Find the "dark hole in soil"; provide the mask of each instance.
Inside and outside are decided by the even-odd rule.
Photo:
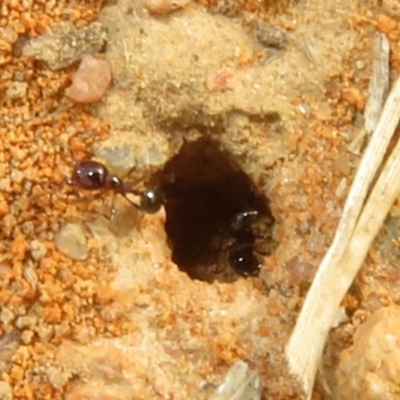
[[[269,254],[272,242],[271,233],[274,221],[265,200],[256,190],[248,176],[236,166],[231,156],[220,151],[217,143],[203,138],[195,142],[184,144],[180,152],[167,163],[162,174],[162,188],[165,194],[167,215],[166,230],[172,249],[173,261],[192,278],[211,282],[215,280],[230,282],[239,277],[228,260],[234,241],[236,250],[243,251],[257,249],[257,257],[262,263],[262,258],[259,253]],[[254,209],[258,214],[254,225],[264,225],[259,229],[262,231],[263,243],[259,245],[258,240],[250,238],[250,243],[241,244],[229,231],[232,219],[237,213]]]

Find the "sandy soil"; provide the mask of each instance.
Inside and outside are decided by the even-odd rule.
[[[4,2],[0,7],[0,213],[1,217],[0,268],[0,399],[232,399],[227,386],[219,387],[229,372],[247,384],[235,390],[238,399],[299,399],[303,397],[287,369],[283,351],[313,275],[330,243],[362,151],[363,117],[374,56],[373,41],[379,31],[390,39],[392,79],[398,71],[400,5],[395,1],[267,1],[165,1],[60,2]],[[343,304],[343,313],[328,342],[314,392],[313,399],[399,399],[398,357],[399,249],[398,207],[397,203]],[[132,207],[141,199],[104,190],[91,191],[64,183],[81,159],[94,158],[138,190],[162,188],[165,205],[155,214]],[[69,98],[68,89],[82,57],[92,53],[111,67],[112,84],[97,92],[104,75],[94,73],[87,91],[96,91],[96,102]],[[248,277],[236,272],[229,259],[235,250],[244,251],[250,247],[262,266],[258,275]],[[248,243],[228,228],[236,209],[257,211]]]

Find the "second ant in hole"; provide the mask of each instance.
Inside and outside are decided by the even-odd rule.
[[[229,223],[228,229],[228,233],[234,240],[227,250],[228,254],[228,261],[231,267],[239,274],[245,276],[253,276],[258,274],[262,265],[255,253],[262,255],[267,255],[269,252],[264,252],[257,248],[256,243],[258,237],[253,230],[252,224],[259,216],[259,212],[255,210],[249,210],[247,211],[241,211],[234,214]],[[271,220],[267,222],[270,226],[273,222],[273,217],[268,215]]]

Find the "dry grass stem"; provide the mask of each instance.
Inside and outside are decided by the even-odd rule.
[[[384,33],[378,33],[374,45],[374,50],[375,56],[372,75],[369,85],[368,91],[369,93],[369,97],[365,107],[364,118],[364,125],[365,131],[369,134],[373,132],[377,125],[389,88],[389,52],[390,48],[389,41]]]
[[[290,370],[299,380],[308,399],[310,398],[316,373],[328,334],[338,310],[340,304],[361,266],[372,242],[380,228],[393,202],[400,190],[400,182],[398,178],[400,171],[400,143],[398,143],[383,168],[375,186],[371,189],[371,184],[381,165],[400,118],[400,81],[398,79],[386,102],[382,114],[363,157],[347,199],[333,242],[321,263],[312,285],[308,293],[286,349],[286,355]]]

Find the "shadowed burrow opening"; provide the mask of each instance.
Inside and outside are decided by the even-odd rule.
[[[173,261],[192,278],[211,282],[215,280],[230,282],[241,276],[250,276],[257,275],[264,256],[270,254],[274,248],[272,233],[274,222],[268,204],[268,200],[257,191],[252,181],[238,166],[231,155],[219,149],[218,143],[204,138],[184,144],[179,153],[167,163],[162,173],[162,187],[165,197],[165,204],[167,217],[165,226],[172,252]]]

